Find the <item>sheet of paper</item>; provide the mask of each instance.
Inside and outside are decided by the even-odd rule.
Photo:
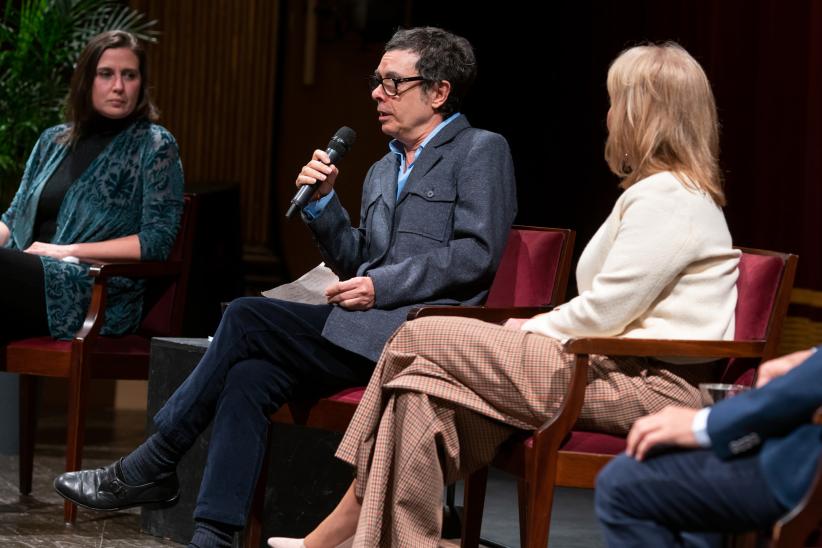
[[[293,282],[281,285],[263,292],[262,295],[269,298],[274,298],[294,302],[310,304],[327,304],[327,299],[325,295],[325,289],[332,284],[340,280],[323,262]]]

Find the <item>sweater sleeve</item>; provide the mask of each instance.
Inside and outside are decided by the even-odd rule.
[[[643,315],[692,260],[694,245],[690,219],[685,207],[676,200],[674,194],[630,188],[623,196],[623,204],[620,210],[616,234],[600,271],[594,276],[590,289],[582,292],[579,296],[551,312],[536,316],[524,324],[522,329],[562,340],[573,337],[594,336],[615,336],[623,332],[629,324]]]
[[[164,129],[156,125],[152,134],[151,149],[143,168],[142,178],[143,182],[141,226],[138,235],[140,242],[142,260],[166,260],[176,237],[183,205],[183,174],[177,144],[172,135]]]
[[[36,174],[40,168],[42,161],[42,152],[46,142],[51,138],[55,132],[53,128],[42,133],[35,144],[29,157],[26,163],[20,185],[11,203],[6,211],[0,217],[0,221],[7,225],[11,233],[6,246],[13,246],[15,229],[15,221],[21,214],[25,204],[30,197],[32,184]]]

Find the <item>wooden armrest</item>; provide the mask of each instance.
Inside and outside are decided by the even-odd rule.
[[[570,339],[563,344],[563,350],[568,353],[583,354],[602,354],[610,356],[679,356],[717,358],[730,357],[760,357],[765,347],[764,341],[715,341],[644,339],[618,338],[590,338]]]
[[[813,420],[814,424],[822,424],[822,406],[820,406],[816,411],[814,415]]]
[[[179,261],[141,261],[138,262],[98,263],[92,265],[89,270],[89,275],[97,279],[103,279],[117,276],[141,278],[148,277],[159,277],[176,275],[180,272],[181,264]]]
[[[510,318],[529,318],[537,314],[550,311],[553,306],[531,307],[500,307],[468,306],[449,306],[428,305],[411,309],[406,317],[409,321],[426,316],[456,316],[473,318],[494,323],[500,323]]]
[[[138,262],[98,263],[89,267],[89,275],[93,278],[92,295],[83,324],[74,337],[77,342],[89,341],[97,337],[105,319],[106,295],[107,282],[110,278],[119,276],[137,278],[174,276],[180,272],[182,264],[178,261],[142,261]]]

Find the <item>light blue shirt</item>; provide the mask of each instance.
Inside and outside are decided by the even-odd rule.
[[[398,171],[397,199],[404,188],[406,182],[410,175],[416,162],[419,158],[427,144],[447,125],[460,115],[460,113],[454,113],[448,118],[444,120],[434,128],[418,147],[414,156],[414,161],[406,167],[406,156],[404,147],[400,142],[395,139],[389,143],[389,150],[398,156],[400,161]]]
[[[417,148],[413,162],[406,167],[406,158],[404,146],[396,139],[392,140],[389,144],[389,150],[398,156],[400,160],[398,171],[398,175],[397,198],[398,198],[407,180],[410,175],[417,160],[422,153],[426,145],[446,126],[461,114],[458,112],[453,114],[435,127]],[[322,212],[330,201],[335,193],[333,189],[327,195],[313,202],[310,202],[302,211],[309,221],[316,219]]]

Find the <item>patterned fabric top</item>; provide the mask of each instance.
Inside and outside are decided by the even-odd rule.
[[[176,142],[167,129],[144,120],[138,120],[114,139],[69,188],[58,214],[56,233],[51,243],[58,244],[105,241],[137,233],[140,243],[142,260],[164,260],[170,251],[176,236],[183,205],[183,173]],[[39,197],[45,184],[65,157],[70,148],[56,139],[68,126],[60,125],[43,131],[27,162],[21,185],[9,208],[0,218],[12,232],[6,247],[24,250],[32,243],[32,233]],[[87,264],[72,264],[41,256],[44,268],[47,315],[52,336],[64,339],[71,338],[81,325],[90,300],[92,283]],[[102,334],[121,334],[135,330],[140,323],[144,285],[142,281],[115,277],[108,284],[106,318]]]

